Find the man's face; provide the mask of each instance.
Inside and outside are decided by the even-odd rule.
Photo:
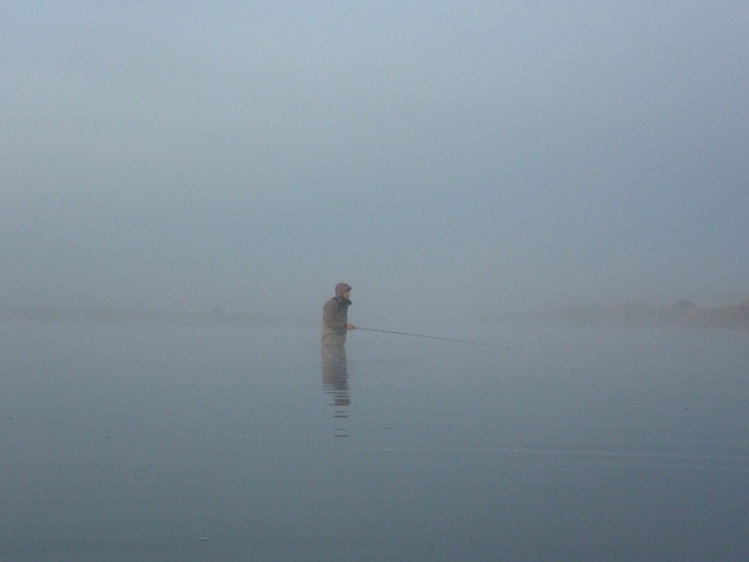
[[[350,296],[351,290],[348,290],[342,293],[343,300],[344,299],[349,300]]]

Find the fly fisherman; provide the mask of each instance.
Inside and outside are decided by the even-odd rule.
[[[354,325],[348,323],[347,316],[348,307],[352,304],[349,298],[352,288],[346,283],[338,283],[335,288],[335,296],[326,302],[323,309],[322,335],[321,340],[323,346],[330,347],[343,346],[346,341],[347,331],[356,329]]]

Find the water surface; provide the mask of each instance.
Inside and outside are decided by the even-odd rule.
[[[209,326],[134,326],[0,324],[0,561],[368,560],[749,560],[749,448],[748,444],[749,356],[746,332],[648,329],[489,328],[471,337],[508,346],[508,351],[365,332],[351,334],[345,355],[327,356],[320,351],[316,329]]]

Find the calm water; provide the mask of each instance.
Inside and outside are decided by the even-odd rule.
[[[749,561],[749,333],[736,331],[547,329],[492,329],[469,336],[510,347],[500,350],[365,332],[352,333],[345,356],[320,354],[316,328],[298,328],[0,325],[0,561],[268,561],[649,560]]]

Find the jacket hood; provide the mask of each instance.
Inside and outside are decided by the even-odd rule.
[[[335,288],[335,295],[342,298],[344,292],[349,291],[353,288],[352,287],[346,283],[338,283]]]

